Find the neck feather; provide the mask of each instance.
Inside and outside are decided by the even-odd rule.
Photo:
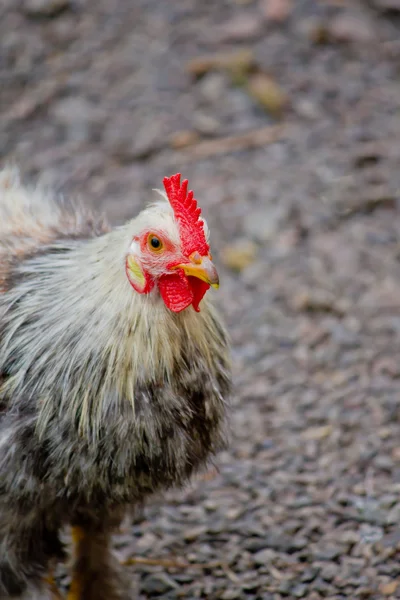
[[[210,304],[204,300],[200,314],[191,307],[176,315],[166,308],[156,287],[150,294],[140,295],[133,290],[126,277],[124,268],[125,252],[130,240],[130,229],[125,226],[101,237],[81,242],[60,242],[49,248],[46,252],[20,264],[16,270],[14,287],[0,296],[0,364],[7,375],[2,391],[7,397],[35,396],[41,407],[39,426],[43,430],[54,413],[54,394],[58,397],[58,411],[68,411],[79,420],[79,427],[84,430],[100,419],[102,412],[120,401],[129,401],[135,410],[135,388],[148,382],[155,383],[172,379],[176,363],[187,354],[197,356],[206,369],[214,370],[215,360],[225,349],[224,331],[215,331],[217,320]],[[218,334],[224,343],[218,342]]]

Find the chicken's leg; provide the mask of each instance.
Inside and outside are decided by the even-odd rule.
[[[82,574],[79,568],[79,559],[81,552],[81,544],[84,538],[84,530],[79,527],[72,527],[72,539],[74,558],[73,571],[72,578],[69,591],[68,593],[67,600],[83,600],[82,589],[83,587]]]
[[[125,582],[118,561],[112,556],[110,535],[106,532],[95,529],[80,527],[73,527],[72,532],[74,551],[74,558],[72,578],[67,600],[129,600],[133,597],[130,583],[128,578]]]

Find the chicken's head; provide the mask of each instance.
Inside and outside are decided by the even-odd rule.
[[[218,288],[219,282],[218,275],[211,256],[208,241],[208,228],[201,216],[201,211],[198,207],[192,191],[187,191],[188,184],[187,179],[180,184],[180,173],[164,180],[167,202],[161,202],[150,207],[141,213],[134,223],[135,232],[126,257],[126,273],[131,286],[140,294],[148,294],[157,287],[166,306],[173,312],[179,312],[191,305],[199,312],[199,303],[210,286]]]

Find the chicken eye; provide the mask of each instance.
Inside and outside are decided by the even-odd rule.
[[[158,237],[154,235],[150,235],[148,239],[148,242],[151,249],[155,251],[159,251],[162,249],[163,245],[161,241]]]

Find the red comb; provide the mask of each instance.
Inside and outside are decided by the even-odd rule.
[[[197,251],[203,256],[208,254],[209,250],[209,246],[206,240],[203,221],[199,219],[202,210],[197,206],[197,202],[192,191],[187,192],[188,184],[188,180],[184,180],[181,185],[180,180],[181,174],[178,173],[170,177],[165,177],[163,181],[166,192],[170,203],[173,209],[175,217],[178,223],[182,247],[183,251],[186,256],[190,256],[193,252]]]

